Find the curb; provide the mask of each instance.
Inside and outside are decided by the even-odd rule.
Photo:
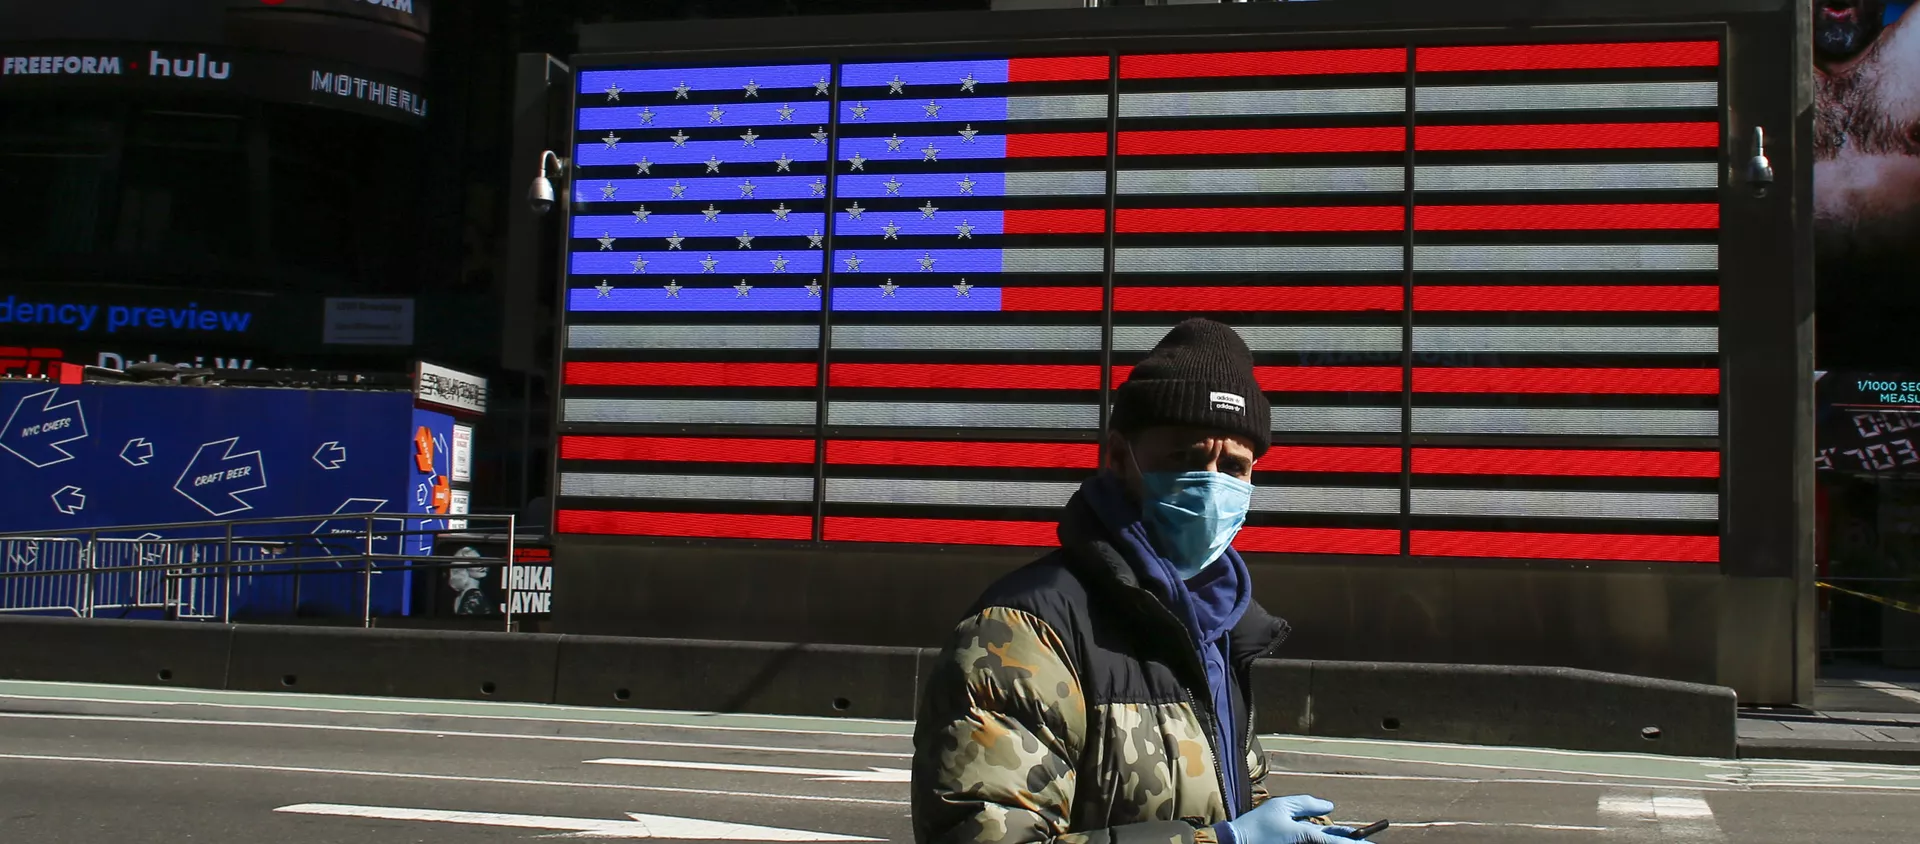
[[[1903,742],[1742,739],[1737,744],[1738,758],[1745,760],[1783,760],[1837,762],[1920,766],[1920,744]]]

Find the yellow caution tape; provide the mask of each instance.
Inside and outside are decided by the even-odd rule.
[[[1855,591],[1833,585],[1825,582],[1816,582],[1819,587],[1833,590],[1845,594],[1864,599],[1910,613],[1920,614],[1920,604],[1909,603]]]

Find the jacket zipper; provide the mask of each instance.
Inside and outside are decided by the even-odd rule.
[[[1204,735],[1210,724],[1212,734],[1204,744],[1208,758],[1215,771],[1223,802],[1223,811],[1230,820],[1233,813],[1232,796],[1227,790],[1228,782],[1223,765],[1214,750],[1214,742],[1220,731],[1220,727],[1215,717],[1209,714],[1201,724]],[[1197,716],[1201,715],[1196,696],[1190,690],[1182,687],[1191,708]]]

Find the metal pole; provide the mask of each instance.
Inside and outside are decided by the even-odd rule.
[[[231,624],[231,603],[232,599],[231,578],[232,565],[234,561],[233,544],[233,522],[228,522],[225,527],[224,548],[221,572],[222,595],[221,602],[221,615],[223,624]]]
[[[505,588],[502,593],[506,600],[504,611],[506,632],[513,632],[513,577],[515,569],[516,547],[516,515],[509,513],[506,550]]]
[[[373,520],[369,515],[365,520],[364,547],[363,604],[363,628],[371,628],[371,580],[373,573]]]
[[[81,561],[83,576],[82,604],[84,618],[94,618],[95,587],[96,589],[93,552],[98,539],[97,530],[88,532],[86,543],[81,550]]]

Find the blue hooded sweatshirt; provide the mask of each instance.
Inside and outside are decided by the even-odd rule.
[[[1115,546],[1140,576],[1142,583],[1186,627],[1206,674],[1208,695],[1217,728],[1213,736],[1216,762],[1221,771],[1237,770],[1239,727],[1234,716],[1230,683],[1229,634],[1251,604],[1251,578],[1244,560],[1231,548],[1191,579],[1182,580],[1174,564],[1157,552],[1137,505],[1130,501],[1118,481],[1103,474],[1085,482],[1081,491],[1108,530]],[[1251,807],[1239,805],[1239,789],[1227,786],[1224,798],[1229,819],[1237,817]]]

